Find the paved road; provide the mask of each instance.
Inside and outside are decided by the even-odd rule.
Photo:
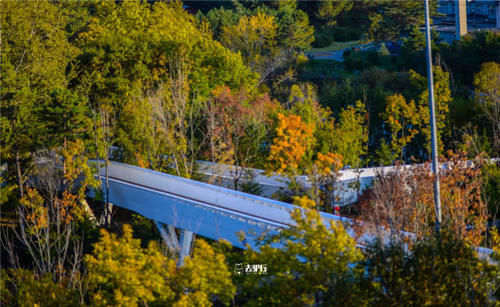
[[[311,51],[305,52],[306,55],[311,58],[321,60],[333,60],[341,62],[343,62],[343,55],[346,50],[350,50],[355,49],[357,48],[362,50],[370,47],[373,46],[373,42],[368,44],[363,44],[357,45],[343,49],[335,51]]]

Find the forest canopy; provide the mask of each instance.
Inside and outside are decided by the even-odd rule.
[[[498,225],[500,208],[500,143],[500,33],[492,31],[473,32],[449,44],[432,32],[432,62],[440,159],[448,166],[441,174],[443,226],[436,236],[432,184],[435,179],[429,171],[430,149],[430,118],[424,47],[422,1],[101,1],[18,1],[0,1],[1,40],[0,111],[0,221],[1,247],[0,304],[27,306],[269,305],[380,305],[384,304],[495,305],[500,297],[500,237],[494,225]],[[161,228],[153,221],[108,202],[108,175],[97,175],[96,168],[107,168],[113,160],[181,177],[222,184],[201,174],[200,165],[206,162],[231,167],[224,187],[258,195],[264,192],[255,175],[277,176],[287,186],[273,194],[272,198],[295,205],[292,227],[260,236],[256,247],[239,250],[222,241],[196,238],[192,254],[183,259],[178,246],[167,245]],[[359,201],[340,207],[338,184],[344,171],[358,172],[361,167],[394,166],[390,171],[377,171],[370,188],[362,189],[359,178],[348,185]],[[243,263],[269,266],[265,274],[235,274]],[[320,211],[346,216],[359,223],[323,223]],[[478,257],[477,246],[492,247],[490,262]],[[375,240],[361,249],[356,240],[369,231]],[[181,230],[166,226],[175,240]],[[335,59],[320,57],[331,52],[341,52]],[[440,17],[433,1],[430,12],[434,18]]]

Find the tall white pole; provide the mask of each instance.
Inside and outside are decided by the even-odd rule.
[[[456,35],[456,40],[460,40],[462,36],[466,35],[468,31],[467,26],[467,15],[466,0],[455,0],[455,13]]]
[[[439,233],[441,222],[441,208],[440,195],[439,172],[438,150],[437,145],[437,135],[436,128],[435,107],[433,81],[432,62],[431,39],[430,27],[429,4],[429,0],[425,0],[425,18],[426,34],[425,32],[426,40],[426,54],[427,66],[429,97],[430,116],[431,134],[432,162],[432,168],[434,176],[434,203],[435,201],[436,229],[437,233]]]

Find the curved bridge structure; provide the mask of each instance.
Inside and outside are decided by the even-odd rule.
[[[108,192],[109,202],[115,205],[135,212],[143,216],[155,221],[165,243],[180,254],[179,265],[183,262],[184,257],[188,256],[191,252],[193,233],[215,240],[224,239],[230,242],[234,247],[245,248],[247,244],[256,249],[255,239],[263,233],[276,231],[280,228],[292,226],[294,222],[290,214],[297,206],[221,187],[117,162],[109,162],[108,167]],[[321,212],[324,224],[336,221],[351,225],[351,220],[336,215]],[[492,251],[484,248],[477,248],[479,255],[486,258]],[[106,170],[103,166],[99,171],[104,187]],[[358,244],[371,239],[370,234],[365,234],[358,240]],[[181,231],[180,240],[177,235],[176,228]],[[355,235],[346,224],[348,233]],[[243,242],[240,233],[245,235]]]
[[[224,239],[228,241],[235,247],[245,248],[246,243],[255,248],[255,238],[264,232],[273,232],[280,228],[287,227],[294,224],[290,214],[297,207],[289,204],[221,187],[117,162],[109,162],[108,167],[108,186],[109,202],[117,206],[128,209],[155,221],[165,242],[171,247],[180,251],[181,258],[189,254],[193,233],[215,240]],[[350,220],[331,214],[321,213],[325,223],[331,220],[347,222]],[[105,187],[105,170],[103,166],[100,170],[101,179]],[[181,229],[181,237],[179,242],[174,228]],[[239,233],[245,234],[245,238],[242,242]]]

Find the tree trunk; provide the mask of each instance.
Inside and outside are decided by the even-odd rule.
[[[99,183],[100,184],[102,184],[101,180],[100,169],[100,158],[98,146],[98,138],[97,123],[97,119],[95,114],[94,117],[94,130],[95,138],[96,154],[97,168],[97,172]]]
[[[105,162],[105,168],[106,176],[105,180],[106,190],[106,195],[105,214],[105,222],[106,226],[109,226],[111,223],[111,218],[112,204],[109,203],[109,170],[108,159],[106,159]]]
[[[19,190],[20,194],[20,198],[23,198],[24,196],[23,180],[22,175],[20,160],[20,155],[18,150],[16,150],[16,166],[18,181]]]
[[[66,189],[66,184],[67,183],[66,176],[66,159],[63,159],[63,189]],[[68,138],[64,137],[63,145],[65,152],[67,149],[67,139]]]

